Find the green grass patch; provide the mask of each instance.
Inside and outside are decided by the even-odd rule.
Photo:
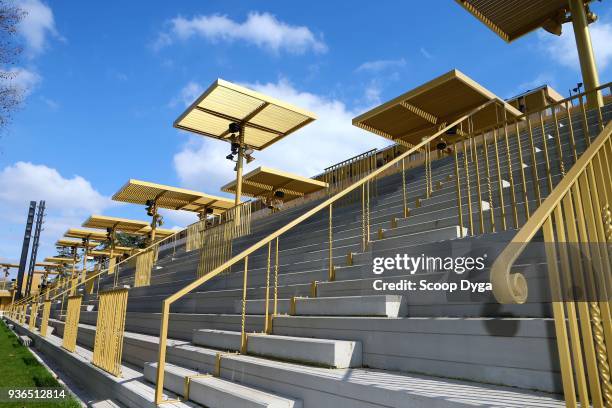
[[[0,388],[28,388],[41,387],[48,388],[61,386],[49,371],[42,365],[38,361],[27,348],[21,345],[14,333],[10,331],[4,323],[0,323]],[[61,402],[25,402],[21,401],[6,403],[8,402],[0,402],[0,406],[4,408],[20,408],[24,407],[31,408],[50,408],[54,407],[61,408],[76,408],[81,406],[75,399],[70,396]]]

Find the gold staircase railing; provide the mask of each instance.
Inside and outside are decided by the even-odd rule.
[[[271,329],[271,319],[277,312],[278,290],[278,262],[279,240],[281,236],[301,223],[319,213],[328,213],[328,237],[327,248],[329,260],[328,267],[328,279],[332,282],[335,278],[333,259],[334,254],[333,241],[333,212],[334,204],[349,194],[361,191],[361,248],[365,251],[369,245],[370,237],[370,192],[372,182],[392,169],[400,167],[404,170],[406,161],[414,154],[421,154],[423,148],[428,147],[430,143],[449,130],[468,120],[474,115],[491,104],[499,104],[503,102],[495,99],[489,101],[474,109],[447,125],[443,126],[437,131],[417,145],[404,152],[380,167],[372,171],[285,225],[249,247],[170,296],[163,301],[160,327],[158,360],[156,380],[155,404],[173,403],[177,400],[164,400],[163,395],[165,371],[166,351],[169,324],[170,306],[177,301],[203,284],[240,262],[243,263],[242,305],[241,320],[241,340],[240,351],[245,354],[247,347],[247,335],[245,329],[249,256],[261,249],[267,256],[264,332],[269,333]],[[403,192],[404,215],[407,213],[407,199],[405,178],[403,178],[402,186]],[[270,296],[270,279],[273,271],[273,294]],[[312,285],[312,291],[316,294],[316,280]],[[431,181],[428,177],[426,181],[428,192]],[[292,298],[292,304],[296,298]]]
[[[501,253],[492,266],[490,277],[496,299],[501,303],[524,303],[528,297],[528,285],[524,275],[511,269],[514,264],[539,231],[543,231],[551,298],[564,392],[567,406],[576,408],[579,400],[581,406],[612,407],[612,387],[610,367],[612,367],[612,322],[610,304],[612,293],[612,219],[610,211],[612,203],[612,121],[600,133],[518,232],[512,241]]]

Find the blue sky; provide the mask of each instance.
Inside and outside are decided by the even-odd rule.
[[[78,226],[91,212],[145,219],[142,207],[112,203],[109,198],[130,178],[183,186],[219,195],[219,187],[232,178],[232,164],[224,158],[229,147],[224,143],[206,140],[172,129],[172,122],[193,99],[217,77],[244,84],[317,112],[320,120],[258,155],[251,167],[266,165],[311,176],[333,163],[370,148],[387,145],[384,140],[351,127],[350,120],[359,113],[456,67],[501,97],[506,97],[547,82],[565,95],[580,78],[570,25],[564,25],[565,34],[559,38],[543,32],[533,33],[508,45],[452,1],[411,2],[399,1],[367,2],[331,1],[294,2],[280,1],[241,1],[57,2],[25,0],[19,2],[30,12],[19,29],[24,48],[16,82],[27,90],[23,105],[0,140],[0,259],[15,260],[19,254],[28,200],[46,199],[49,212],[40,256],[54,254],[53,242],[70,226]],[[612,60],[612,9],[606,1],[592,5],[601,20],[591,26],[602,83],[610,79]],[[186,225],[193,217],[177,213],[166,215],[167,227]]]

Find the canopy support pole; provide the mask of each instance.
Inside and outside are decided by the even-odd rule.
[[[586,11],[586,7],[582,0],[569,0],[569,4],[571,13],[571,17],[580,64],[583,79],[585,87],[585,91],[593,90],[599,86],[599,78],[592,46],[591,38],[588,26],[588,21]],[[595,94],[587,94],[587,104],[591,109],[603,106],[603,99],[600,91]]]
[[[244,152],[244,126],[240,125],[239,142],[240,146],[238,150],[237,160],[236,167],[236,184],[235,203],[235,207],[236,207],[240,204],[240,200],[242,193],[242,187]],[[240,225],[240,211],[236,208],[235,219],[235,225]]]

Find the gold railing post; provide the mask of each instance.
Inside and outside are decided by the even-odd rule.
[[[532,176],[533,184],[535,191],[537,201],[539,206],[542,202],[539,179],[537,168],[537,163],[534,138],[533,137],[533,132],[531,124],[531,119],[527,114],[527,121],[528,133],[530,141],[531,154],[532,168]]]
[[[361,194],[362,212],[361,210],[362,216],[362,252],[365,252],[367,247],[366,226],[365,204],[366,199],[365,198],[365,184],[361,184]]]
[[[270,279],[271,257],[271,241],[269,241],[267,249],[267,257],[266,280],[265,306],[264,333],[269,334],[271,331],[271,322],[269,310],[270,290]]]
[[[460,175],[458,153],[458,146],[456,142],[453,147],[455,162],[455,168],[456,190],[458,210],[458,215],[460,227],[460,233],[462,238],[465,236],[464,231],[464,226],[462,208],[462,201],[461,188],[460,183],[461,185]]]
[[[401,164],[402,162],[402,169],[401,167],[402,175],[402,186],[403,208],[403,216],[404,218],[408,217],[407,196],[406,176],[405,173],[406,170],[405,165],[405,159],[402,159]]]
[[[504,114],[504,136],[505,144],[508,169],[508,174],[510,186],[511,203],[513,216],[513,222],[514,228],[518,228],[519,223],[518,218],[517,204],[516,200],[513,170],[511,152],[510,153],[507,116],[507,112],[504,108],[503,112]]]
[[[42,337],[46,337],[48,326],[48,322],[50,313],[51,301],[49,300],[45,300],[44,303],[40,329],[40,334]]]
[[[170,304],[167,299],[163,301],[161,320],[159,342],[159,348],[157,368],[156,378],[155,399],[156,405],[160,405],[163,401],[163,394],[165,371],[166,350],[167,342],[169,312]]]
[[[477,153],[477,149],[475,139],[475,135],[469,139],[473,142],[471,143],[472,149],[472,153],[475,169],[477,188],[477,196],[479,212],[479,221],[480,233],[484,234],[485,230],[484,223],[484,215],[483,210],[481,188],[481,184],[479,168],[479,159]],[[470,134],[472,134],[472,123],[470,123]]]
[[[498,127],[493,128],[493,144],[495,156],[496,169],[498,181],[498,188],[499,202],[501,221],[501,229],[505,231],[507,228],[506,212],[504,200],[503,181],[501,172],[501,168],[499,155],[498,142]],[[496,119],[498,115],[498,107],[499,106],[495,105],[495,109]]]
[[[245,325],[246,321],[246,313],[247,291],[248,269],[248,256],[244,258],[243,290],[242,299],[241,329],[241,341],[240,352],[246,355],[247,349],[247,338]]]
[[[121,376],[121,367],[123,343],[128,295],[128,288],[120,288],[102,292],[99,297],[99,302],[92,362],[93,364],[115,376]]]
[[[279,260],[279,237],[277,237],[275,241],[275,256],[274,279],[274,301],[273,314],[275,317],[278,313],[278,282]]]
[[[472,213],[472,202],[470,184],[470,180],[468,160],[468,140],[467,138],[463,140],[464,169],[466,181],[467,206],[469,226],[469,235],[474,235],[474,227]],[[459,210],[462,211],[462,209]]]
[[[333,262],[333,204],[329,204],[329,213],[328,236],[328,259],[329,257],[328,264],[328,281],[335,281],[335,274]]]
[[[540,110],[539,114],[540,124],[541,129],[543,150],[545,161],[545,167],[548,184],[548,192],[549,195],[553,188],[553,184],[552,180],[551,169],[548,151],[548,144],[547,139],[548,137],[545,131],[545,127],[542,113]]]

